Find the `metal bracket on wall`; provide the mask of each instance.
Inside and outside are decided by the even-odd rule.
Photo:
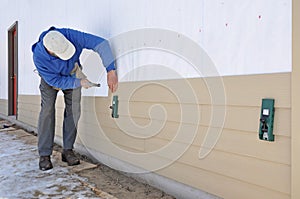
[[[274,114],[275,109],[274,106],[274,99],[262,99],[261,114],[260,118],[259,135],[259,139],[269,141],[274,141],[275,137],[273,133]]]
[[[113,95],[112,104],[110,107],[111,110],[112,108],[112,115],[111,113],[112,118],[119,118],[118,111],[118,106],[119,100],[118,102],[118,97],[116,94],[114,97]]]

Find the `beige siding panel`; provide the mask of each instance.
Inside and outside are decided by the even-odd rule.
[[[106,127],[102,127],[103,131],[106,132],[106,136],[113,142],[119,144],[121,145],[119,146],[126,146],[129,148],[135,149],[141,151],[145,150],[144,149],[144,140],[142,139],[138,139],[127,134],[120,130],[110,128]]]
[[[153,120],[141,118],[132,118],[128,117],[125,119],[121,117],[117,119],[112,119],[110,115],[108,114],[97,113],[98,122],[97,125],[102,128],[111,128],[119,130],[121,129],[125,135],[125,133],[132,135],[136,137],[141,137],[147,139],[154,137],[160,138],[166,140],[170,140],[174,139],[176,135],[181,134],[179,140],[180,142],[185,143],[191,143],[190,140],[186,138],[187,133],[191,134],[195,134],[195,136],[201,135],[202,138],[201,141],[197,141],[200,143],[203,139],[207,130],[207,127],[200,127],[195,125],[187,124],[182,124],[175,122],[166,121],[166,122],[158,120]],[[86,122],[84,119],[80,121]],[[155,128],[151,128],[152,124]],[[131,122],[124,123],[128,121]],[[193,140],[197,140],[196,138]]]
[[[38,122],[38,118],[40,110],[40,96],[30,95],[19,95],[18,98],[18,120],[31,125],[35,127],[37,127]]]
[[[245,131],[250,132],[258,132],[259,128],[259,123],[261,107],[249,107],[231,106],[227,106],[225,110],[226,110],[224,128],[229,129]],[[284,108],[278,108],[275,110],[274,123],[274,128],[273,133],[276,135],[281,135],[290,137],[290,122],[291,118],[290,113],[290,109]],[[201,117],[200,124],[206,126],[212,126],[214,125],[209,123],[211,123],[211,114],[212,106],[201,106]]]
[[[116,119],[112,118],[110,113],[105,113],[97,112],[96,115],[97,118],[96,119],[99,124],[107,126],[114,128],[119,128],[118,126],[119,124],[123,124],[123,121],[126,122],[129,120],[130,120],[130,127],[127,128],[131,128],[131,126],[136,126],[141,128],[145,128],[152,124],[150,123],[152,122],[160,124],[164,124],[164,121],[154,119],[152,120],[149,118],[143,118],[127,116],[120,116],[120,117]],[[172,123],[168,121],[167,121],[166,123]],[[177,123],[176,121],[175,123]],[[134,130],[134,127],[133,128]]]
[[[208,192],[227,199],[252,199],[256,198],[271,199],[289,199],[290,195],[286,194],[273,190],[268,189],[264,187],[258,186],[254,184],[250,184],[246,182],[234,179],[221,175],[204,170],[184,164],[175,162],[170,166],[160,170],[157,173],[183,183],[199,189],[204,190]],[[222,164],[218,162],[218,165],[220,168]],[[181,173],[183,175],[178,175]]]
[[[106,116],[101,117],[98,117],[98,113],[97,115],[96,112],[86,111],[82,111],[81,114],[80,123],[85,123],[95,125],[101,125],[103,122],[103,120],[107,121],[112,120],[108,123],[112,125],[114,124],[114,121],[109,114],[102,114]]]
[[[62,119],[63,119],[64,115],[64,108],[60,107],[56,107],[56,117]]]
[[[133,122],[124,123],[131,118],[128,118],[124,122],[120,122],[122,118],[116,119],[111,119],[110,115],[104,114],[97,114],[99,125],[103,127],[109,127],[117,129],[122,129],[124,133],[130,134],[136,137],[145,137],[146,141],[151,141],[152,138],[157,139],[158,138],[169,142],[171,140],[179,133],[184,134],[178,138],[179,142],[185,143],[189,143],[200,148],[206,135],[215,131],[208,131],[208,127],[191,125],[189,124],[179,124],[181,123],[166,121],[164,124],[160,121],[138,118],[132,118]],[[267,160],[285,164],[290,164],[290,138],[283,136],[275,136],[275,142],[269,142],[258,140],[258,132],[248,132],[229,129],[224,129],[221,133],[215,148],[222,151],[228,151],[228,152]],[[192,142],[186,135],[186,133],[193,133],[196,132],[195,138]],[[148,125],[153,125],[161,127],[163,128],[152,128]],[[178,130],[182,127],[181,131]]]
[[[206,135],[207,127],[202,127],[194,125],[188,124],[182,124],[175,122],[170,122],[168,121],[164,122],[157,120],[151,120],[139,118],[131,118],[124,119],[118,118],[120,119],[114,120],[110,119],[110,115],[100,114],[99,124],[103,128],[112,128],[118,130],[122,129],[122,133],[130,135],[136,138],[141,138],[146,140],[150,140],[153,138],[159,138],[167,141],[174,140],[181,143],[186,143],[190,145],[194,143],[195,145],[197,139],[198,143],[202,142],[205,135]],[[129,120],[132,119],[133,121]]]
[[[80,124],[79,127],[78,137],[85,146],[95,149],[97,151],[103,152],[103,151],[106,147],[107,143],[113,143],[113,141],[108,136],[109,132],[104,132],[96,125],[84,124]]]
[[[0,113],[1,113],[5,115],[9,114],[8,113],[8,101],[5,99],[0,99]]]
[[[251,184],[255,184],[264,187],[282,192],[286,194],[290,194],[290,166],[267,161],[254,158],[250,157],[242,156],[214,150],[207,156],[203,159],[200,160],[198,157],[199,149],[196,147],[191,147],[179,160],[179,162],[217,173],[236,179],[247,182]]]
[[[279,73],[277,74],[265,74],[255,75],[233,76],[229,76],[221,77],[224,84],[226,95],[226,102],[228,105],[243,106],[260,106],[262,98],[273,98],[276,100],[275,105],[277,107],[290,108],[290,90],[291,86],[290,83],[291,73]],[[206,92],[202,93],[203,85],[199,79],[190,79],[191,84],[194,89],[202,92],[196,92],[199,99],[201,99],[201,95],[205,95]],[[210,101],[204,101],[203,104],[211,104]]]
[[[291,137],[291,124],[290,126],[291,118],[291,108],[287,109],[284,109],[278,108],[275,110],[274,123],[274,128],[273,133],[276,135],[281,135]]]
[[[125,145],[123,142],[123,145],[119,143],[113,142],[114,146],[115,145],[124,151],[125,151],[129,153],[136,153],[141,154],[145,152],[143,150],[139,150],[136,148],[128,147],[126,143]],[[128,160],[126,160],[126,156],[124,159],[123,157],[123,161],[127,161],[128,162]],[[115,157],[120,159],[122,158],[119,157]],[[134,162],[130,162],[131,164]]]
[[[173,139],[179,129],[180,124],[175,122],[166,122],[158,120],[152,120],[140,118],[121,117],[116,120],[112,119],[110,115],[106,114],[97,114],[99,119],[98,120],[101,127],[108,127],[116,129],[121,129],[124,133],[131,134],[132,136],[144,138],[149,138],[155,136],[159,136],[162,134],[166,134],[167,132],[166,139]],[[187,125],[183,124],[182,127],[183,129],[187,129],[189,126],[194,129],[198,128],[197,126],[193,125]],[[184,138],[181,142],[185,142]]]
[[[300,1],[294,0],[292,2],[292,62],[292,78],[291,76],[292,84],[292,101],[291,99],[292,107],[292,118],[291,122],[292,130],[292,148],[291,152],[292,160],[292,195],[291,199],[300,199],[300,158],[299,154],[300,148],[299,142],[300,144],[300,125],[299,121],[300,115],[300,74],[300,59],[299,55],[300,49],[300,10],[299,12],[300,6]]]
[[[27,117],[28,117],[34,120],[37,120],[38,118],[38,117],[40,110],[40,106],[39,106],[32,104],[19,103],[18,108],[18,119],[20,116]]]
[[[166,121],[164,120],[180,122],[190,124],[199,124],[201,108],[196,104],[171,104],[155,103],[135,102],[131,102],[127,105],[120,102],[119,105],[119,114],[122,116],[126,116],[130,115],[132,117],[152,118],[156,120],[159,120]]]
[[[144,149],[144,145],[143,141],[139,143],[134,140],[129,140],[126,136],[124,140],[122,135],[121,137],[116,135],[115,130],[108,129],[104,132],[95,125],[81,125],[79,128],[78,140],[81,140],[81,143],[88,149],[92,149],[95,151],[101,152],[134,165],[138,165],[138,167],[143,167],[147,168],[147,164],[152,164],[152,160],[159,162],[159,158],[153,158],[150,160],[145,160],[140,158],[136,158],[135,154],[143,154]]]
[[[82,111],[92,112],[96,112],[111,113],[111,109],[109,108],[111,105],[112,100],[112,96],[104,97],[98,97],[82,96],[81,102],[82,107]]]
[[[100,150],[100,152],[102,147],[103,147],[101,143],[107,141],[105,135],[105,133],[100,129],[98,125],[95,125],[87,123],[80,122],[78,126],[78,130],[77,139],[82,145],[90,148],[94,148],[96,150]]]
[[[273,162],[285,164],[290,165],[290,155],[291,139],[287,137],[283,136],[275,136],[275,142],[269,142],[263,141],[258,139],[258,134],[249,133],[245,132],[241,132],[234,130],[224,130],[221,134],[220,138],[217,143],[215,149],[227,152],[246,156],[250,157],[254,157],[259,159],[266,160]]]
[[[85,140],[89,143],[89,139],[93,138],[107,142],[114,143],[118,146],[123,148],[124,147],[139,151],[144,151],[144,140],[142,139],[135,138],[125,133],[121,130],[103,126],[100,126],[96,124],[80,123],[79,126],[79,136],[88,136],[83,140]],[[98,146],[99,149],[102,146]]]
[[[62,127],[56,126],[55,129],[55,135],[61,137],[62,137],[63,133],[62,132]]]
[[[18,105],[18,109],[21,109],[31,111],[39,112],[40,110],[40,104],[33,104],[21,102],[19,102]]]
[[[259,124],[260,113],[261,107],[243,107],[235,106],[219,107],[221,106],[214,107],[206,105],[178,104],[160,104],[156,103],[136,102],[130,102],[129,105],[120,103],[119,108],[120,119],[127,116],[141,118],[165,121],[169,121],[206,126],[218,127],[212,123],[212,109],[224,109],[226,112],[224,119],[224,128],[231,129],[247,131],[252,132],[258,132]],[[290,109],[282,108],[278,108],[275,113],[274,132],[275,135],[279,135],[290,136]],[[107,111],[99,111],[99,113],[107,113]]]
[[[64,98],[63,95],[58,95],[56,101],[56,108],[58,108],[63,109],[65,106],[64,102]]]
[[[25,116],[18,116],[18,120],[20,120],[20,121],[33,126],[36,127],[37,125],[37,123],[32,119]]]
[[[255,158],[238,155],[216,150],[213,150],[209,155],[202,159],[199,158],[199,147],[191,146],[183,155],[180,159],[178,155],[178,162],[192,166],[215,173],[229,177],[235,179],[247,182],[251,184],[255,184],[282,192],[288,194],[290,193],[290,165],[280,164]],[[145,143],[145,149],[149,152],[157,150],[162,148],[168,144],[168,142],[161,140],[154,140],[148,141],[148,139]],[[168,159],[171,155],[166,154],[164,157]],[[181,173],[177,175],[184,175],[184,173]]]
[[[39,95],[18,95],[18,103],[21,102],[19,103],[32,104],[40,105],[40,101],[41,103],[40,99],[41,99]]]
[[[180,121],[180,117],[181,113],[180,104],[166,104],[154,102],[153,103],[139,102],[128,102],[128,103],[121,101],[119,104],[119,111],[120,115],[123,115],[127,116],[129,115],[134,117],[153,118],[157,119],[158,120],[164,120],[166,119],[176,121]],[[161,110],[153,110],[157,108]],[[170,110],[172,114],[170,114]]]
[[[236,76],[218,77],[200,78],[196,78],[185,80],[170,80],[142,82],[127,82],[121,83],[118,93],[120,100],[126,100],[144,102],[175,103],[193,103],[194,100],[191,100],[189,96],[185,98],[180,95],[185,91],[188,87],[196,94],[199,104],[211,104],[209,90],[207,87],[206,81],[213,82],[213,78],[217,81],[221,80],[223,81],[226,94],[226,100],[228,105],[243,106],[261,106],[261,98],[271,97],[276,99],[275,106],[277,107],[290,108],[290,73],[280,73],[276,74],[268,74],[256,75]]]
[[[231,76],[223,78],[226,90],[227,104],[231,105],[250,106],[254,106],[261,105],[261,98],[275,98],[275,107],[290,108],[291,106],[290,100],[291,90],[291,83],[290,85],[291,77],[291,73],[279,73],[277,74],[263,74],[259,75],[237,76]]]
[[[289,139],[279,138],[281,137],[276,137],[276,141],[275,144],[258,140],[256,134],[254,135],[247,133],[237,133],[237,131],[224,130],[221,138],[216,146],[216,149],[227,151],[233,153],[241,154],[245,153],[245,155],[261,158],[264,158],[268,160],[285,163],[288,164],[290,159],[289,152]],[[170,140],[175,136],[179,126],[179,123],[167,122],[161,132],[157,136],[164,139]],[[19,115],[20,120],[32,125],[35,126],[37,125],[38,114],[33,113],[20,110]],[[103,125],[104,120],[112,121],[116,125],[113,127],[117,128],[118,127],[115,122],[116,120],[111,118],[110,115],[103,115],[97,122],[101,125]],[[198,141],[193,144],[200,146],[203,141],[204,136],[207,132],[207,128],[200,128],[202,129],[197,133],[201,135],[201,139],[198,138]],[[94,116],[90,116],[90,120],[86,115],[82,115],[81,119],[82,121],[79,126],[80,126],[86,123],[88,124]],[[61,131],[63,118],[57,116],[56,123]],[[140,121],[140,123],[149,123],[151,120],[144,120],[136,117],[136,121]],[[112,126],[111,123],[106,123],[105,126]],[[63,109],[59,108],[56,110],[60,110],[62,116]],[[35,118],[31,117],[35,114]],[[254,151],[252,148],[258,149]],[[88,113],[88,115],[93,115],[93,114]],[[84,119],[88,119],[87,121]],[[136,146],[133,147],[136,148]]]
[[[214,148],[221,151],[235,154],[243,156],[256,158],[258,159],[270,161],[276,163],[290,165],[290,152],[291,142],[290,138],[280,136],[276,138],[276,142],[269,142],[263,141],[258,139],[258,135],[255,134],[230,130],[224,130],[221,134]],[[174,137],[176,135],[175,131],[170,131],[166,130],[155,136],[146,140],[145,141],[147,151],[149,149],[147,144],[152,144],[152,150],[156,150],[170,142]],[[200,127],[197,132],[197,134],[191,146],[197,147],[199,151],[205,137],[208,132],[208,128],[204,127]],[[189,144],[188,140],[180,139],[181,142]],[[155,145],[156,141],[159,146]],[[172,129],[170,126],[168,129]]]
[[[18,109],[18,120],[36,127],[38,122],[38,116],[37,112],[33,111],[31,111],[24,109]]]

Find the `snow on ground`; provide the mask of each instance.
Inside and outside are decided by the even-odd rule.
[[[86,182],[88,180],[70,172],[69,167],[58,165],[59,159],[52,159],[54,167],[52,170],[44,171],[39,171],[38,162],[39,157],[38,154],[36,144],[29,144],[24,142],[24,140],[17,138],[17,135],[10,131],[3,131],[3,128],[0,132],[0,198],[75,198],[98,198],[89,188],[84,186],[82,182]]]

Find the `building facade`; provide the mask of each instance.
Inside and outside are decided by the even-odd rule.
[[[298,198],[300,194],[296,187],[300,185],[299,179],[300,163],[297,156],[299,136],[296,132],[300,128],[297,124],[299,91],[297,86],[300,73],[296,66],[300,61],[296,54],[299,50],[299,27],[298,2],[289,0],[247,0],[243,1],[231,0],[218,1],[198,0],[183,1],[179,0],[154,1],[88,0],[63,1],[55,0],[44,2],[32,0],[19,1],[15,0],[1,0],[0,44],[0,112],[2,117],[12,116],[23,123],[36,128],[40,109],[39,78],[32,60],[31,45],[37,41],[40,33],[52,26],[67,27],[95,34],[108,39],[112,46],[120,82],[118,91],[112,94],[107,91],[106,74],[100,58],[93,52],[86,50],[81,57],[83,70],[92,81],[101,83],[101,87],[82,91],[82,113],[78,129],[76,149],[109,166],[129,173],[180,198],[201,198],[205,197],[238,198]],[[261,108],[263,98],[271,98],[275,100],[274,134],[276,139],[272,142],[259,139]],[[62,95],[58,95],[56,107],[56,142],[61,143],[64,104]],[[112,118],[110,106],[114,95],[119,97],[118,118]]]

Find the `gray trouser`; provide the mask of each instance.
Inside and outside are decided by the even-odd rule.
[[[55,130],[55,104],[57,96],[58,90],[57,90],[50,86],[41,78],[40,88],[41,96],[41,109],[39,117],[38,126],[38,150],[40,156],[48,156],[52,154],[54,140]],[[64,112],[63,129],[63,149],[72,149],[76,138],[78,121],[80,117],[81,111],[80,100],[81,102],[81,87],[76,89],[72,89],[62,90],[64,94],[65,108]]]

